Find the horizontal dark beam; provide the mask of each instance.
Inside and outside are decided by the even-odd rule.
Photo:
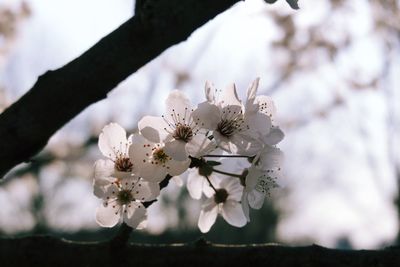
[[[132,244],[116,249],[112,242],[90,243],[81,243],[62,240],[46,236],[34,236],[18,239],[0,239],[0,261],[2,267],[13,266],[55,266],[59,267],[66,266],[93,266],[97,267],[108,266],[186,266],[216,267],[227,266],[243,266],[300,267],[374,267],[398,267],[400,262],[400,248],[389,248],[382,250],[342,250],[330,249],[314,245],[305,247],[289,247],[268,244],[262,245],[219,245],[211,244],[202,240],[187,244],[163,245],[138,245]]]

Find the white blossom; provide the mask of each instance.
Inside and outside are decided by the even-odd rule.
[[[109,159],[105,160],[101,160],[95,163],[95,172],[100,176],[102,172],[105,177],[110,176],[118,178],[123,178],[130,177],[134,171],[135,167],[129,156],[128,151],[132,141],[131,140],[132,136],[126,137],[126,132],[121,126],[116,123],[110,123],[103,128],[102,132],[99,137],[98,144],[100,150],[103,155]]]
[[[194,169],[189,169],[188,174],[187,185],[187,189],[190,195],[193,199],[201,199],[201,197],[203,193],[208,196],[212,195],[214,191],[205,177],[199,174],[199,169],[197,168],[192,168]],[[212,184],[218,184],[221,178],[222,177],[220,177],[214,173],[213,173],[207,177],[209,178],[209,179]]]
[[[202,207],[199,218],[198,225],[201,232],[205,233],[209,231],[212,226],[215,222],[218,214],[222,214],[222,217],[230,224],[237,227],[243,227],[246,223],[246,218],[243,211],[240,201],[243,190],[243,188],[240,184],[239,179],[230,177],[224,179],[218,184],[213,186],[217,189],[207,197],[209,197],[205,202]]]
[[[200,131],[204,123],[200,119],[192,116],[193,109],[189,100],[183,93],[177,90],[173,90],[169,95],[166,101],[166,114],[160,117],[146,116],[140,120],[138,125],[141,133],[145,138],[155,143],[165,143],[164,151],[175,160],[183,161],[187,160],[188,156],[199,157],[212,150],[214,147],[212,143],[207,137],[204,132]]]
[[[212,131],[214,137],[219,147],[230,153],[246,155],[252,156],[256,154],[262,144],[260,138],[263,135],[269,133],[271,126],[271,120],[269,116],[262,112],[258,112],[258,104],[254,104],[252,100],[247,101],[253,103],[247,111],[237,95],[236,89],[234,84],[229,86],[220,94],[210,83],[206,83],[205,90],[207,101],[200,103],[194,112],[193,116],[203,121],[203,127]],[[248,91],[255,93],[258,85],[258,78],[251,86]]]
[[[142,202],[154,200],[159,195],[160,191],[158,183],[147,182],[136,176],[132,177],[110,182],[103,194],[99,194],[98,197],[102,198],[103,202],[96,212],[96,221],[100,226],[107,227],[113,227],[122,219],[126,224],[133,228],[137,228],[143,226],[147,216],[146,209]]]
[[[129,151],[129,154],[133,162],[137,163],[137,174],[147,181],[156,182],[161,182],[166,176],[168,174],[172,176],[180,175],[187,170],[190,164],[190,159],[186,157],[186,160],[180,161],[174,159],[166,153],[165,149],[165,145],[162,143],[155,143],[144,138],[143,136],[135,134],[132,139],[132,144]]]
[[[269,196],[271,190],[278,187],[278,181],[281,175],[280,166],[282,159],[282,152],[277,148],[266,145],[255,158],[252,165],[249,169],[244,182],[245,186],[242,197],[242,207],[248,221],[250,221],[249,212],[249,207],[256,209],[260,209],[264,202],[266,196]]]
[[[271,97],[263,95],[256,96],[259,82],[259,78],[257,78],[252,84],[247,91],[247,97],[245,107],[247,114],[263,114],[269,117],[271,122],[269,129],[260,129],[260,135],[259,139],[265,144],[271,145],[275,145],[281,141],[284,137],[284,134],[280,128],[276,124],[276,108],[274,103]],[[254,126],[257,127],[257,125]]]

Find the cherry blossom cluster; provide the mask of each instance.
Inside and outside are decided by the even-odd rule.
[[[100,151],[107,158],[96,161],[94,168],[94,195],[103,200],[96,212],[96,222],[103,227],[113,227],[121,220],[131,227],[139,229],[145,227],[147,216],[146,207],[160,195],[160,183],[188,171],[187,188],[191,197],[195,199],[204,199],[198,222],[199,229],[204,233],[209,231],[219,214],[230,224],[237,227],[243,227],[250,219],[250,209],[260,209],[271,190],[278,186],[282,153],[276,146],[283,138],[284,134],[276,124],[275,116],[276,110],[271,98],[263,95],[257,96],[258,77],[247,90],[246,101],[239,100],[234,83],[223,90],[219,90],[207,81],[205,88],[206,101],[193,106],[186,95],[177,89],[171,92],[165,102],[165,113],[160,116],[145,116],[138,123],[138,132],[128,136],[125,130],[116,123],[110,123],[104,127],[98,141]]]

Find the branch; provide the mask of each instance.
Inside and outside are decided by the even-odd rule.
[[[58,266],[94,266],[98,267],[105,266],[200,266],[205,267],[220,266],[237,266],[312,267],[318,266],[325,267],[359,267],[380,266],[384,267],[397,266],[400,261],[400,248],[389,248],[382,250],[343,250],[329,249],[314,245],[305,247],[288,247],[271,244],[249,245],[220,245],[212,244],[203,240],[194,243],[167,245],[142,245],[130,244],[117,254],[112,250],[108,242],[94,243],[71,242],[47,236],[31,236],[33,237],[0,239],[0,261],[2,267],[15,266]]]
[[[11,168],[22,162],[27,162],[46,145],[49,139],[57,130],[91,104],[107,97],[107,93],[117,86],[123,80],[156,57],[167,48],[184,40],[195,30],[220,13],[227,9],[240,0],[187,0],[183,1],[175,0],[140,0],[136,5],[136,15],[100,41],[82,55],[58,70],[47,72],[41,76],[30,91],[0,115],[0,179]]]

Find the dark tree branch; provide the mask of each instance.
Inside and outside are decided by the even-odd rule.
[[[245,245],[241,246],[229,245],[216,245],[203,241],[186,244],[164,245],[140,245],[130,244],[121,249],[116,253],[108,242],[92,243],[72,242],[46,236],[31,236],[33,237],[0,239],[0,261],[2,267],[15,266],[55,266],[59,267],[66,266],[93,266],[97,267],[106,266],[197,266],[206,267],[237,266],[306,267],[340,267],[344,266],[349,267],[397,267],[400,261],[400,248],[389,248],[382,250],[361,250],[357,251],[328,249],[316,245],[305,247],[286,247],[278,245]]]
[[[91,104],[106,98],[108,92],[131,74],[163,52],[167,48],[184,40],[195,30],[220,13],[227,9],[240,0],[187,0],[183,1],[175,0],[140,0],[136,5],[136,15],[110,34],[104,38],[82,55],[58,70],[47,72],[39,78],[33,88],[0,115],[0,179],[11,168],[21,162],[27,162],[46,145],[49,139],[57,130]]]

